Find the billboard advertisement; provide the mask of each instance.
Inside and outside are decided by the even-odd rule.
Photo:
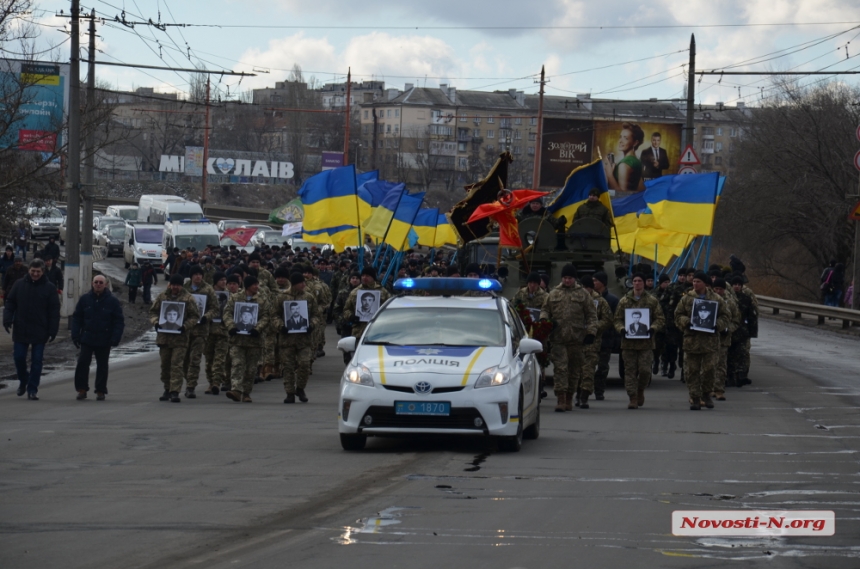
[[[328,170],[343,166],[343,152],[337,152],[324,151],[322,154],[322,170]]]
[[[540,175],[540,187],[562,187],[569,174],[576,168],[602,158],[610,189],[622,191],[644,191],[644,182],[661,176],[678,172],[681,149],[681,124],[587,120],[546,118],[543,123]]]
[[[0,139],[0,147],[48,153],[52,153],[62,146],[62,131],[68,98],[69,65],[53,63],[2,59],[0,63],[0,98],[3,102],[3,106],[0,110],[0,122],[12,125]]]

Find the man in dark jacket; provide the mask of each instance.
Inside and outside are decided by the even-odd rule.
[[[124,329],[124,318],[120,302],[107,288],[107,278],[98,274],[93,280],[91,291],[82,295],[77,304],[72,319],[72,341],[80,350],[75,373],[75,388],[78,393],[77,400],[86,399],[89,388],[89,369],[94,354],[96,359],[95,392],[99,401],[104,400],[107,392],[108,365],[110,349],[119,345]]]
[[[56,263],[60,256],[60,250],[59,245],[56,244],[54,236],[50,236],[48,244],[46,244],[41,253],[42,258],[47,261],[50,258],[56,265]]]
[[[29,400],[38,400],[37,394],[40,381],[45,344],[54,340],[58,332],[60,316],[60,304],[55,286],[48,281],[44,273],[45,265],[41,259],[35,259],[30,263],[28,275],[16,281],[6,298],[3,315],[3,326],[8,334],[11,328],[14,346],[13,356],[19,381],[18,397],[26,392]],[[31,368],[27,370],[27,355],[32,345]]]
[[[64,276],[62,270],[57,266],[54,258],[48,257],[44,257],[45,267],[45,274],[47,278],[57,289],[60,296],[64,288]]]
[[[599,356],[595,378],[594,394],[597,400],[603,400],[609,368],[610,359],[613,349],[617,343],[620,348],[620,338],[616,331],[611,327],[603,333],[601,340]],[[615,313],[619,300],[616,296],[609,292],[607,287],[608,283],[608,276],[604,271],[594,273],[593,278],[594,290],[606,300],[610,307],[611,313]],[[619,373],[622,378],[624,377],[623,369],[620,369]]]
[[[147,305],[152,305],[151,288],[153,284],[157,283],[158,277],[155,269],[149,261],[145,261],[142,268],[143,301]]]
[[[14,256],[13,264],[4,271],[3,282],[3,289],[4,297],[8,297],[9,294],[15,282],[23,278],[27,275],[28,271],[21,256]]]

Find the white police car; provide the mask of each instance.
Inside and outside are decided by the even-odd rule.
[[[379,309],[358,341],[352,337],[342,338],[338,345],[339,350],[354,353],[341,381],[338,424],[342,446],[346,450],[361,450],[368,436],[399,436],[413,434],[447,434],[496,437],[500,449],[515,452],[520,449],[523,438],[538,438],[540,425],[540,368],[535,355],[542,350],[540,342],[528,338],[522,323],[505,299],[495,296],[502,289],[498,281],[487,279],[421,278],[399,280],[394,284],[398,294]],[[488,296],[459,296],[466,290],[486,291]],[[424,290],[431,296],[415,296],[410,292]]]

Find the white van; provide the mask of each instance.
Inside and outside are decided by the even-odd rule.
[[[126,221],[137,221],[138,206],[128,205],[111,205],[107,207],[105,215],[119,217]]]
[[[137,216],[138,221],[146,223],[150,223],[150,211],[153,201],[174,201],[181,202],[186,201],[182,198],[174,195],[141,195],[139,202]]]
[[[141,265],[145,261],[149,261],[154,264],[156,268],[162,265],[162,241],[164,230],[163,225],[128,222],[126,226],[125,238],[123,247],[125,266],[127,270],[133,262]]]
[[[162,241],[163,251],[161,256],[165,259],[174,247],[184,251],[193,248],[198,251],[202,251],[208,246],[218,246],[220,242],[220,235],[216,225],[205,219],[199,220],[185,220],[168,222],[164,224],[164,231]]]
[[[149,223],[163,223],[187,220],[196,221],[204,218],[203,211],[199,204],[184,200],[180,202],[170,200],[166,201],[154,200],[150,206]]]

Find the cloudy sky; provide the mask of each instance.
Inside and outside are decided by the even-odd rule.
[[[100,59],[130,63],[259,72],[255,78],[214,78],[223,93],[262,87],[286,79],[294,63],[319,82],[343,81],[350,66],[355,79],[383,79],[388,86],[402,88],[406,82],[431,87],[445,82],[460,89],[537,91],[536,78],[544,64],[549,78],[547,94],[565,96],[591,92],[594,97],[628,99],[681,97],[691,32],[697,36],[697,69],[770,70],[860,70],[860,2],[853,0],[536,0],[529,2],[506,0],[361,0],[81,0],[84,7],[111,21],[124,11],[127,21],[150,20],[195,26],[160,29],[140,24],[131,29],[113,21],[98,26]],[[755,104],[770,86],[767,77],[705,77],[697,85],[698,101]],[[148,85],[163,91],[185,91],[188,86],[188,73],[101,67],[97,76],[122,90]],[[52,14],[70,8],[69,0],[37,0],[33,18],[40,24],[42,44],[63,42],[67,38],[59,29],[69,22]],[[860,76],[842,76],[843,81],[860,84]],[[68,42],[61,46],[63,59],[68,57]]]

